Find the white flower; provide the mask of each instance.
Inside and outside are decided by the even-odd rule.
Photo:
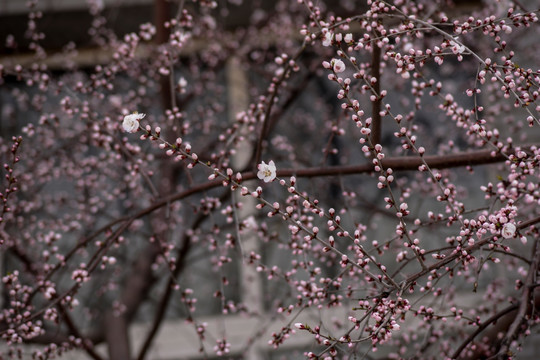
[[[334,36],[334,34],[328,31],[324,32],[325,29],[323,29],[323,33],[322,44],[323,46],[327,47],[332,45],[332,41]]]
[[[457,42],[458,38],[454,38],[455,40],[450,41],[450,44],[452,48],[452,51],[457,54],[457,53],[461,54],[466,50],[465,46],[460,43]]]
[[[257,177],[265,182],[269,182],[273,181],[276,177],[276,168],[275,164],[272,160],[267,165],[263,160],[258,166],[258,170]]]
[[[253,230],[257,230],[258,226],[254,216],[250,216],[244,220],[244,224],[245,228]]]
[[[343,61],[339,59],[334,59],[332,60],[333,68],[334,72],[339,73],[345,71],[345,65]]]
[[[501,235],[505,238],[513,238],[516,232],[516,227],[514,224],[510,223],[506,223],[503,227],[501,231]]]
[[[138,131],[139,125],[139,120],[145,117],[146,115],[147,114],[139,113],[134,113],[125,116],[122,124],[123,128],[126,132],[134,133]]]
[[[178,82],[178,89],[181,94],[185,94],[186,92],[186,88],[188,84],[187,80],[183,77],[181,77]]]
[[[345,43],[349,43],[348,44],[353,42],[353,37],[352,33],[347,33],[344,38]]]
[[[412,43],[408,42],[403,45],[403,50],[405,53],[409,53],[411,49],[415,48],[414,47],[414,45]]]
[[[178,86],[181,88],[185,88],[188,84],[187,80],[183,77],[181,77],[178,82]]]

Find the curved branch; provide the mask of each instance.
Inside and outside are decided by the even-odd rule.
[[[292,69],[294,65],[290,62],[288,62],[282,74],[279,78],[272,81],[274,86],[274,90],[269,95],[267,102],[267,107],[264,113],[262,118],[263,122],[262,128],[257,141],[255,153],[255,158],[254,169],[257,165],[260,162],[262,154],[262,144],[264,140],[268,135],[270,127],[270,118],[271,112],[277,96],[279,87],[289,76]],[[292,59],[295,63],[298,58],[299,58],[306,48],[307,45],[305,40],[302,45]]]
[[[534,245],[534,254],[533,259],[530,265],[521,297],[520,305],[517,314],[515,318],[501,342],[501,347],[498,353],[498,356],[509,353],[511,342],[519,336],[518,331],[519,327],[527,320],[527,315],[534,308],[532,305],[532,301],[534,294],[534,286],[540,262],[540,247],[537,240]]]
[[[125,307],[125,311],[120,314],[116,314],[114,309],[110,309],[105,315],[103,324],[106,340],[109,350],[109,355],[111,359],[127,359],[131,357],[130,352],[128,332],[128,328],[136,312],[147,295],[149,289],[153,283],[154,279],[152,272],[152,265],[160,252],[160,247],[157,242],[149,244],[142,254],[133,265],[129,276],[126,281],[120,301]]]
[[[460,251],[456,253],[453,253],[447,256],[443,259],[420,271],[410,276],[405,280],[405,284],[411,284],[419,278],[434,270],[438,269],[457,259],[462,256]],[[470,253],[478,249],[493,240],[495,236],[492,236],[481,240],[472,245],[462,249],[468,253]],[[522,229],[540,222],[540,216],[534,218],[523,222],[516,225],[517,229]]]
[[[480,325],[476,331],[469,335],[469,336],[452,355],[450,359],[457,359],[460,355],[463,350],[473,341],[476,336],[487,328],[491,324],[496,322],[497,320],[514,311],[518,308],[519,304],[511,305],[495,314],[489,318]]]
[[[155,314],[152,326],[148,332],[137,357],[138,360],[143,360],[148,352],[153,341],[160,327],[164,317],[173,292],[177,277],[183,269],[185,265],[187,254],[188,254],[192,244],[188,236],[184,233],[181,246],[178,250],[178,254],[176,258],[175,266],[171,276],[169,279],[165,292],[161,298]],[[191,227],[193,229],[197,228],[206,218],[208,214],[200,214],[193,223]],[[229,192],[228,191],[220,197],[221,201],[228,196]]]

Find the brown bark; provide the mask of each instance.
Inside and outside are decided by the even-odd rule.
[[[376,82],[372,86],[372,91],[376,97],[375,101],[372,101],[372,114],[371,133],[370,140],[373,145],[380,144],[381,140],[382,126],[382,118],[380,114],[382,102],[382,99],[380,95],[380,71],[381,49],[377,45],[375,40],[372,43],[373,50],[372,54],[371,71],[371,76],[375,78]]]
[[[123,287],[123,292],[120,298],[120,304],[124,307],[118,314],[112,309],[107,312],[104,318],[104,328],[105,336],[109,351],[109,357],[112,359],[131,359],[131,354],[129,342],[129,326],[142,302],[146,299],[149,290],[155,280],[152,274],[152,265],[159,254],[160,249],[158,243],[151,243],[141,253],[137,261],[133,264],[133,268]]]

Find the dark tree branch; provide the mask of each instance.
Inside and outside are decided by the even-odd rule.
[[[90,339],[82,334],[77,327],[71,317],[62,304],[57,304],[57,307],[62,315],[63,319],[67,326],[71,334],[73,334],[76,338],[81,339],[83,348],[88,354],[92,358],[96,360],[103,360],[103,358],[96,352]]]
[[[286,65],[282,75],[278,78],[273,80],[274,85],[273,90],[270,94],[267,94],[267,102],[265,112],[259,115],[263,123],[261,129],[257,142],[255,149],[255,158],[254,166],[255,170],[258,164],[260,163],[262,154],[262,144],[264,140],[265,140],[269,133],[272,108],[275,103],[276,98],[278,94],[278,90],[283,83],[289,76],[293,66],[288,61]],[[301,47],[297,52],[292,59],[295,63],[300,56],[306,48],[306,43],[303,43]]]
[[[514,153],[513,148],[503,154],[498,152],[493,156],[491,151],[487,150],[446,155],[425,156],[424,159],[430,167],[440,169],[466,166],[490,164],[505,161],[507,156]],[[277,177],[295,176],[298,177],[316,177],[342,175],[353,175],[374,172],[374,167],[371,163],[366,164],[326,167],[317,167],[305,169],[282,169],[277,171]],[[142,217],[171,202],[177,201],[197,193],[217,187],[223,186],[221,179],[216,179],[193,187],[182,192],[170,195],[159,200],[157,202],[133,215],[130,219],[136,219]],[[419,166],[423,164],[421,158],[417,156],[406,156],[404,157],[394,157],[383,159],[382,164],[384,168],[391,168],[395,170],[408,171],[417,170]],[[246,172],[241,174],[244,181],[257,178],[256,172]],[[520,149],[527,149],[534,145],[523,145]]]
[[[109,355],[111,359],[131,359],[128,334],[128,328],[136,312],[146,297],[150,288],[154,282],[155,278],[152,274],[152,265],[160,252],[160,245],[156,242],[148,245],[146,249],[142,251],[134,265],[129,277],[123,287],[123,292],[121,296],[120,302],[124,308],[118,315],[114,309],[109,310],[105,316],[104,325],[105,335],[109,349]]]
[[[188,236],[184,235],[181,248],[179,249],[175,268],[171,277],[167,283],[167,286],[163,295],[157,307],[152,326],[145,339],[137,357],[138,360],[143,360],[150,349],[152,343],[162,323],[172,295],[176,279],[178,275],[184,267],[186,257],[191,247],[191,243]]]
[[[169,303],[178,277],[185,266],[185,260],[191,248],[191,243],[188,236],[185,233],[182,239],[181,246],[178,250],[175,266],[164,293],[156,310],[156,312],[152,326],[145,339],[137,357],[138,360],[143,360],[148,352],[155,337],[161,325]],[[191,229],[195,229],[199,227],[203,221],[207,218],[207,214],[200,214],[192,224]],[[229,191],[227,191],[220,197],[220,201],[222,201],[229,196]]]
[[[76,251],[90,242],[101,233],[109,229],[116,224],[141,218],[170,203],[210,189],[222,186],[222,182],[219,178],[190,188],[184,191],[161,198],[151,205],[130,216],[126,216],[115,220],[105,225],[87,238],[80,241],[79,244],[66,255],[66,260],[70,258]],[[437,156],[428,156],[424,157],[427,164],[432,168],[436,168],[440,169],[464,166],[481,165],[505,161],[506,159],[505,155],[498,153],[492,156],[491,151],[483,150],[479,151]],[[317,167],[305,169],[283,169],[276,171],[279,177],[291,176],[302,177],[316,177],[342,175],[353,175],[374,172],[373,165],[368,163],[368,164],[325,167]],[[382,163],[385,168],[391,168],[395,170],[408,171],[416,170],[422,163],[421,159],[416,156],[408,156],[404,157],[394,157],[383,159]],[[243,180],[256,179],[256,172],[246,172],[242,174]],[[524,145],[520,148],[525,149],[529,148],[534,145]],[[506,155],[513,154],[514,150],[505,152]],[[57,270],[58,266],[52,271]],[[125,224],[121,227],[125,228]]]
[[[411,284],[419,278],[434,270],[440,269],[441,268],[462,256],[460,252],[453,252],[447,256],[443,259],[438,261],[430,266],[408,277],[405,282],[407,284]],[[474,244],[464,248],[463,250],[469,253],[477,250],[494,239],[494,236],[491,236],[478,241]],[[540,216],[531,219],[517,224],[517,229],[523,229],[536,224],[540,222]]]
[[[464,349],[473,341],[475,337],[483,331],[489,326],[493,323],[497,322],[501,318],[506,317],[507,314],[513,314],[517,309],[519,305],[515,304],[511,305],[495,314],[481,323],[477,330],[472,333],[460,346],[453,354],[451,357],[453,359],[457,359],[461,354]]]
[[[533,286],[536,282],[537,275],[540,261],[540,246],[538,246],[538,238],[534,244],[533,258],[530,265],[521,297],[519,309],[515,318],[501,342],[501,347],[498,353],[499,358],[503,359],[509,352],[512,341],[516,339],[519,336],[518,331],[521,325],[527,321],[527,315],[529,315],[534,308],[533,303],[534,303],[533,298],[534,290]]]
[[[124,359],[128,360],[131,359],[128,332],[128,325],[126,320],[122,315],[118,316],[109,311],[105,316],[105,324],[104,331],[110,359]]]
[[[157,44],[163,44],[167,42],[169,37],[169,29],[164,25],[170,18],[170,3],[165,0],[155,0],[154,12],[155,10],[154,19],[154,23],[156,27],[156,39]],[[176,96],[171,90],[169,76],[161,76],[160,81],[161,95],[161,99],[165,109],[170,109],[175,101],[171,96]]]
[[[375,101],[372,101],[372,114],[371,133],[370,138],[372,145],[380,144],[381,140],[382,126],[382,119],[380,113],[381,109],[382,99],[380,95],[380,70],[381,50],[376,41],[372,41],[372,51],[371,72],[371,76],[377,80],[372,85],[372,90],[376,97]]]
[[[315,70],[311,69],[304,77],[300,83],[300,84],[290,90],[288,96],[282,105],[276,111],[271,117],[268,123],[265,136],[269,135],[277,125],[282,116],[294,103],[303,92],[311,80],[315,75]],[[256,147],[250,161],[243,170],[248,171],[252,165],[253,160],[257,165],[260,161],[261,154],[257,154],[258,147]],[[258,156],[260,158],[256,160]]]
[[[89,343],[94,341],[81,333],[79,329],[61,303],[57,301],[56,306],[61,316],[69,331],[69,335],[73,335],[77,338],[82,340],[82,347],[88,354],[92,358],[96,360],[102,360],[101,356],[95,352],[93,348]],[[52,342],[57,344],[66,343],[72,343],[69,336],[59,333],[59,330],[56,330],[54,335],[47,332],[45,334],[29,340],[32,343],[38,343],[46,341]],[[25,265],[27,271],[33,275],[36,279],[39,278],[37,271],[33,265],[34,261],[27,256],[19,247],[13,246],[11,249],[13,254],[18,257],[21,262]]]

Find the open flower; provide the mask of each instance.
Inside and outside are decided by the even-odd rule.
[[[332,62],[334,72],[339,73],[345,71],[345,65],[343,61],[339,59],[333,59]]]
[[[258,166],[258,170],[257,177],[265,182],[269,182],[273,181],[276,177],[276,168],[275,164],[272,160],[267,165],[263,160]]]
[[[333,33],[328,31],[328,29],[323,29],[322,45],[326,47],[327,47],[332,45],[332,41],[334,37],[334,35]]]
[[[147,115],[143,113],[134,113],[125,116],[122,124],[123,128],[126,132],[134,133],[138,131],[139,127],[139,120],[145,117]]]
[[[516,227],[514,224],[510,223],[506,223],[503,227],[501,231],[501,235],[505,238],[511,238],[515,236],[516,231]]]
[[[466,49],[466,47],[460,43],[457,42],[458,38],[456,37],[455,36],[454,40],[450,41],[450,44],[452,48],[452,51],[456,54],[462,54]]]

